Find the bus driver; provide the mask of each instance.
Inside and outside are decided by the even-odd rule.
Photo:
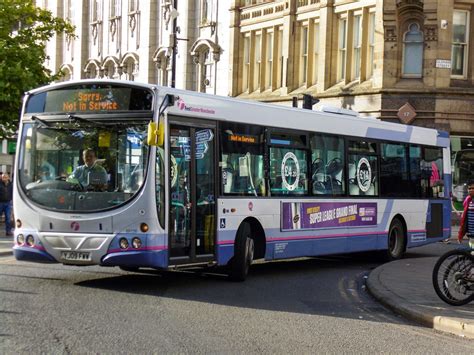
[[[76,182],[80,183],[84,187],[88,187],[100,190],[105,190],[107,185],[107,172],[103,167],[96,163],[97,158],[95,153],[93,149],[88,148],[83,151],[83,155],[84,165],[81,165],[75,168],[71,175],[68,177],[67,181],[72,182]]]

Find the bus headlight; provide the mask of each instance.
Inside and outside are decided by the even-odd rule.
[[[17,237],[17,244],[20,245],[24,245],[25,241],[25,238],[23,234],[19,234]]]
[[[129,247],[129,243],[127,239],[125,238],[121,238],[119,242],[119,245],[121,249],[127,249]]]
[[[142,245],[142,243],[140,239],[141,238],[135,237],[132,240],[132,247],[136,249],[139,249]]]
[[[35,243],[34,237],[32,235],[28,235],[26,238],[26,244],[31,247],[33,247]]]

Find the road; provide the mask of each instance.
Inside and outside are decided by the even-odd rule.
[[[35,264],[15,261],[11,256],[2,256],[0,262],[0,354],[34,353],[310,353],[472,353],[473,341],[437,332],[409,322],[385,309],[370,297],[365,290],[365,276],[378,264],[363,257],[337,257],[278,262],[253,265],[247,282],[241,283],[230,282],[220,275],[183,272],[140,274],[124,272],[117,268],[81,267]]]

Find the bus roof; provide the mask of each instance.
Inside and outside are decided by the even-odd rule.
[[[445,147],[450,145],[449,136],[446,132],[428,128],[384,121],[370,117],[355,116],[353,114],[325,112],[285,106],[201,93],[129,81],[101,79],[84,80],[63,82],[46,86],[32,90],[27,94],[33,94],[54,89],[81,84],[90,84],[94,83],[124,85],[153,89],[157,89],[159,97],[163,98],[167,93],[176,96],[175,105],[167,108],[169,114],[215,120],[263,125],[272,127],[287,128],[308,131],[385,140]],[[159,107],[159,101],[154,107]]]

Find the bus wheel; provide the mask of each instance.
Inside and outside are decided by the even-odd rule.
[[[394,219],[391,224],[389,229],[388,236],[388,248],[386,256],[386,259],[390,261],[400,259],[403,255],[405,251],[406,238],[403,226],[399,219]]]
[[[229,266],[229,277],[234,281],[244,281],[247,275],[254,256],[254,241],[251,237],[251,229],[250,224],[245,222],[240,226],[235,243],[234,257],[232,259]]]

